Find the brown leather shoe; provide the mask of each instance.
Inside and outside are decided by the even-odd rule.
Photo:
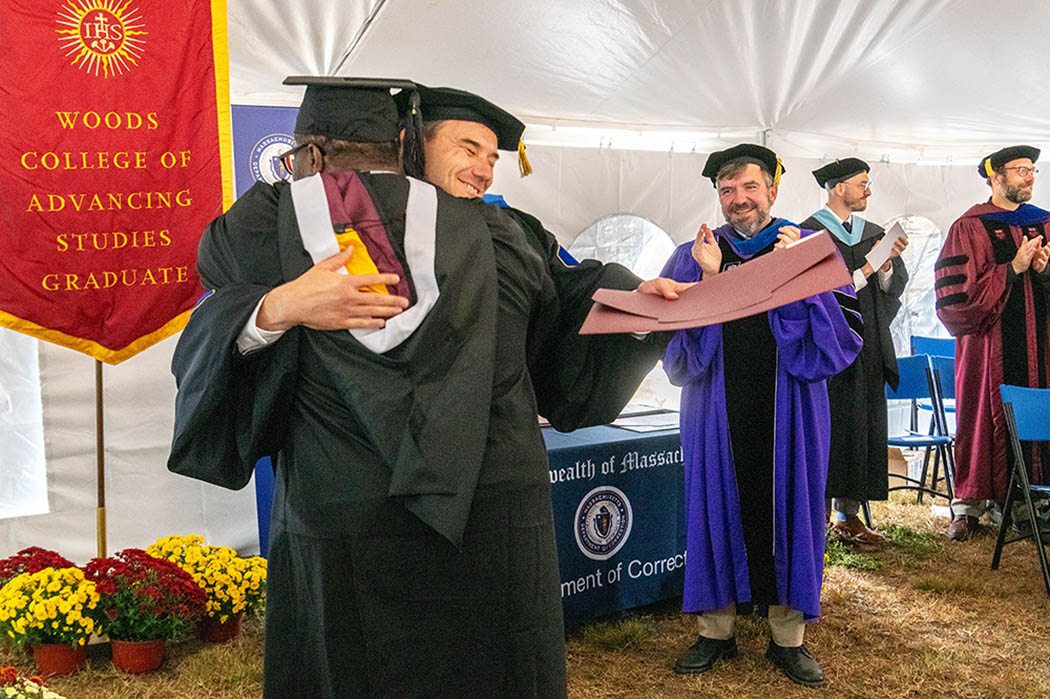
[[[947,537],[951,540],[960,541],[965,541],[971,538],[977,531],[979,526],[977,517],[965,515],[955,515],[948,527],[946,533]]]
[[[857,515],[849,515],[843,520],[836,519],[831,528],[833,534],[845,543],[855,546],[859,551],[874,551],[882,549],[885,543],[885,536],[867,527]]]

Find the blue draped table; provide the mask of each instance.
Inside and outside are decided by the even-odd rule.
[[[643,433],[610,426],[599,426],[562,434],[548,427],[542,430],[549,457],[554,519],[557,539],[563,606],[567,625],[575,625],[590,618],[649,604],[682,593],[685,546],[682,456],[677,429]],[[256,469],[256,489],[261,555],[267,555],[273,480],[269,459],[262,459]]]
[[[573,625],[590,618],[648,604],[682,593],[685,554],[683,469],[678,429],[641,433],[610,426],[599,426],[564,434],[544,427],[543,435],[548,451],[564,613],[567,625]]]

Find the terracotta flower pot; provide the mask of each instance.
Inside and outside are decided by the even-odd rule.
[[[87,645],[55,644],[38,644],[33,647],[34,660],[38,673],[42,676],[64,675],[74,673],[83,669],[86,663]]]
[[[222,643],[233,639],[241,634],[243,614],[237,614],[230,617],[224,622],[220,622],[218,618],[207,616],[203,618],[198,628],[199,636],[204,641],[215,643]]]
[[[166,653],[166,641],[162,639],[143,641],[128,641],[111,639],[112,661],[114,666],[121,671],[131,674],[139,674],[154,671],[163,663]]]

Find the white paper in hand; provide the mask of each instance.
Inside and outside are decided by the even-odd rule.
[[[866,260],[871,266],[873,270],[879,270],[890,258],[894,244],[899,237],[907,240],[908,236],[899,222],[894,224],[891,228],[866,256]]]

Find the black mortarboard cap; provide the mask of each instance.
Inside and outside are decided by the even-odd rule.
[[[327,76],[290,76],[283,81],[287,85],[306,85],[306,90],[296,119],[295,130],[296,135],[317,135],[354,142],[373,143],[394,141],[399,135],[398,110],[390,90],[400,88],[404,94],[415,89],[415,83],[405,80]]]
[[[419,84],[418,89],[423,121],[428,122],[443,120],[460,120],[480,123],[488,127],[496,134],[499,150],[517,151],[525,125],[513,115],[478,95],[458,89],[445,87],[427,87]],[[406,115],[408,103],[405,97],[398,95],[397,102],[402,115]]]
[[[829,186],[834,186],[856,175],[870,171],[870,166],[863,160],[856,158],[846,158],[833,161],[811,172],[820,187],[825,188]]]
[[[978,173],[985,178],[990,178],[996,170],[1011,161],[1024,158],[1030,159],[1034,164],[1040,155],[1040,149],[1025,145],[1017,145],[1002,149],[982,158],[978,166]]]
[[[702,176],[710,179],[717,187],[717,175],[723,166],[735,161],[748,162],[758,164],[772,176],[774,185],[779,184],[781,175],[786,171],[778,157],[772,150],[757,144],[739,144],[728,149],[712,153],[708,158],[702,172]]]

